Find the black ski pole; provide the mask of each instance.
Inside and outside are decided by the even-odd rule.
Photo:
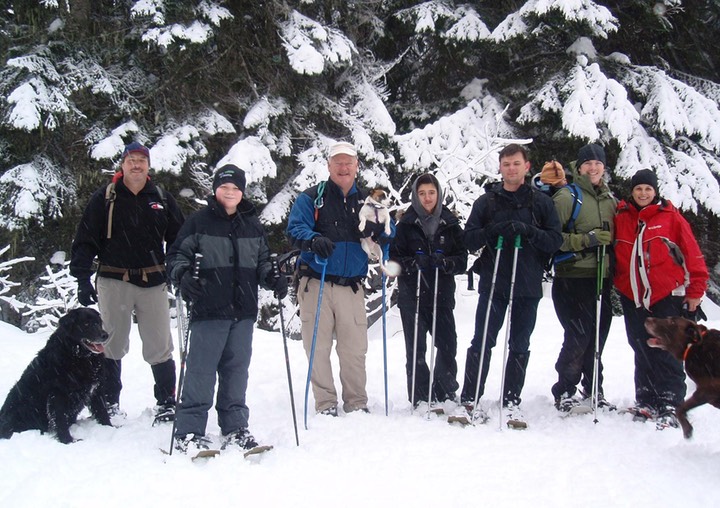
[[[176,292],[176,315],[178,331],[178,340],[180,351],[180,365],[176,395],[176,406],[180,405],[182,391],[184,386],[187,354],[189,344],[190,326],[191,302],[186,306],[182,296],[179,286]],[[197,280],[199,276],[200,263],[203,255],[197,252],[194,257],[194,261],[192,277]],[[173,420],[169,452],[169,456],[173,453],[177,416]]]
[[[288,382],[291,406],[296,444],[299,447],[299,441],[298,430],[293,389],[290,362],[288,349],[286,331],[283,310],[283,304],[281,298],[276,294],[278,301],[281,330],[283,341],[284,352]],[[282,276],[277,254],[271,254],[271,261],[274,277],[277,279]]]
[[[602,305],[602,297],[604,280],[606,245],[598,246],[597,257],[598,255],[597,266],[596,297],[596,314],[594,364],[592,386],[592,396],[591,400],[593,405],[594,423],[598,423],[597,412],[599,393],[599,374],[600,352],[600,324]],[[603,231],[610,231],[609,223],[606,220],[603,224]]]
[[[510,333],[512,325],[512,311],[514,290],[518,257],[519,251],[521,247],[521,235],[516,235],[514,243],[514,248],[510,284],[510,289],[507,310],[506,329],[504,345],[501,380],[499,407],[499,428],[502,429],[504,419],[503,412],[507,361],[509,345]]]
[[[478,375],[475,389],[472,414],[471,415],[471,422],[475,421],[480,396],[479,394],[486,348],[489,319],[492,306],[500,258],[503,244],[503,236],[499,235],[497,239],[496,253],[491,283],[485,315],[478,370]]]

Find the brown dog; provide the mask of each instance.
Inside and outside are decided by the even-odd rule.
[[[691,320],[679,317],[665,319],[647,318],[645,322],[645,328],[654,337],[647,340],[649,346],[666,350],[684,364],[685,370],[688,376],[696,385],[696,391],[686,400],[676,408],[676,415],[683,430],[684,438],[691,438],[693,429],[687,418],[687,412],[693,408],[708,403],[720,409],[720,331],[707,328]]]

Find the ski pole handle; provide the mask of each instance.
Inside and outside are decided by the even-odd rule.
[[[516,249],[520,249],[521,247],[521,235],[518,235],[515,237],[514,246]]]
[[[200,264],[203,257],[203,255],[199,253],[195,253],[194,258],[194,263],[193,267],[192,274],[193,279],[198,280],[199,278]]]
[[[496,250],[500,250],[502,249],[503,241],[503,236],[501,235],[499,235],[497,241]]]
[[[275,279],[279,279],[281,275],[280,270],[278,259],[278,254],[274,253],[270,255],[270,259],[272,270],[273,276]]]

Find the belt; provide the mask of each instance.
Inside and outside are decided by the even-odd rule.
[[[342,286],[352,287],[354,292],[357,292],[359,285],[362,283],[363,277],[343,277],[326,273],[324,280],[331,283]],[[298,274],[301,276],[305,276],[316,279],[321,279],[321,275],[304,263],[300,263],[298,270]]]
[[[136,276],[141,276],[142,281],[147,283],[148,279],[147,274],[166,271],[164,265],[154,265],[149,267],[137,268],[120,268],[101,264],[98,271],[101,273],[108,273],[123,274],[122,281],[128,282],[131,275]]]

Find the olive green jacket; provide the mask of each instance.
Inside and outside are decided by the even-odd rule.
[[[560,221],[563,226],[563,242],[559,251],[576,253],[575,257],[567,261],[555,264],[555,276],[573,278],[592,278],[597,277],[598,247],[589,248],[590,238],[588,233],[593,230],[601,230],[606,227],[613,231],[613,219],[616,211],[617,201],[604,180],[598,187],[594,187],[587,176],[578,174],[574,161],[570,165],[574,176],[574,183],[579,186],[582,191],[582,204],[574,225],[573,231],[565,233],[565,226],[571,218],[574,200],[570,191],[566,186],[554,194],[553,199],[554,205]],[[608,277],[610,273],[610,250],[613,246],[607,246],[604,264],[604,277]]]

